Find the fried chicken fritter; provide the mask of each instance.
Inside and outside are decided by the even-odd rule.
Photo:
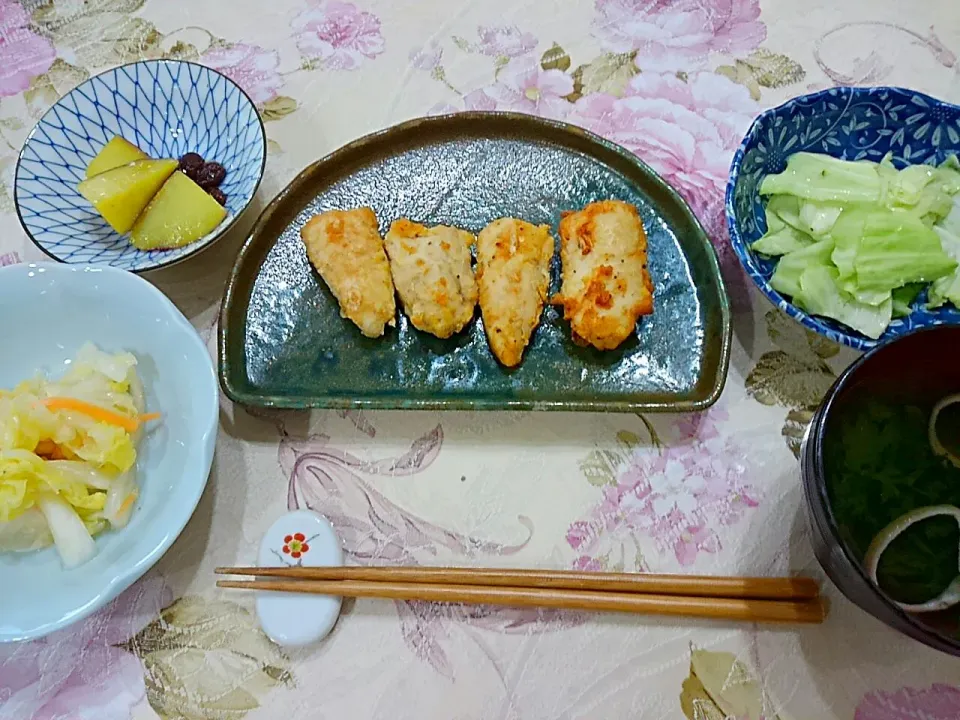
[[[373,338],[383,336],[385,325],[395,325],[396,306],[393,283],[376,215],[370,207],[348,210],[329,210],[313,217],[305,224],[300,233],[309,259],[339,302],[342,316],[354,322],[365,336]]]
[[[501,363],[508,367],[516,366],[520,361],[533,332],[539,323],[548,292],[550,263],[555,249],[554,239],[547,225],[536,226],[515,218],[504,218],[493,221],[478,235],[477,278],[480,290],[479,300],[487,338],[493,353]]]
[[[442,338],[448,338],[465,327],[473,317],[478,297],[478,290],[471,264],[470,249],[476,238],[468,231],[446,226],[426,227],[402,217],[392,224],[384,240],[393,278],[405,313],[416,328]]]
[[[609,200],[589,204],[580,211],[566,214],[560,224],[562,272],[562,290],[551,301],[564,307],[564,317],[570,321],[575,341],[604,350],[614,349],[634,332],[639,317],[653,312],[653,288],[647,266],[647,242],[645,232],[636,207],[626,202]]]

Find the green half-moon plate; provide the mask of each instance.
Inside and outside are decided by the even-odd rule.
[[[414,120],[357,140],[305,169],[263,212],[240,253],[227,286],[219,327],[220,377],[227,396],[244,405],[291,408],[528,409],[636,411],[684,411],[705,409],[719,397],[727,372],[731,332],[729,308],[714,250],[700,225],[678,194],[633,154],[581,129],[524,115],[496,113],[467,113]],[[603,352],[576,346],[560,311],[548,306],[519,368],[505,370],[489,351],[479,315],[461,334],[444,341],[415,330],[401,314],[383,338],[368,339],[339,314],[338,304],[308,261],[298,231],[312,215],[326,210],[370,206],[376,211],[383,232],[400,216],[427,224],[448,224],[478,232],[493,219],[510,216],[557,227],[562,212],[614,197],[637,205],[649,238],[649,266],[654,285],[654,315],[642,319],[635,334],[616,350]],[[558,288],[560,271],[558,254],[554,262],[552,292]]]

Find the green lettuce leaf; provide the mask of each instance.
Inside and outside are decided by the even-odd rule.
[[[952,196],[960,192],[960,161],[953,155],[938,167],[927,165],[908,166],[897,172],[888,155],[879,166],[880,173],[886,185],[884,204],[888,207],[912,210],[928,224],[932,225],[947,215],[952,207]]]
[[[924,191],[931,182],[936,174],[937,170],[934,166],[924,165],[913,165],[902,169],[893,176],[887,190],[888,204],[892,206],[909,207],[917,205]]]
[[[784,172],[764,178],[760,192],[769,197],[765,208],[768,232],[751,246],[756,252],[780,258],[769,285],[811,313],[831,317],[874,339],[880,335],[892,318],[908,315],[917,297],[927,288],[931,308],[949,301],[960,307],[960,160],[953,155],[939,166],[912,165],[897,169],[890,153],[879,164],[868,161],[844,161],[825,155],[799,152],[789,158]]]
[[[854,207],[844,211],[833,226],[830,234],[835,246],[831,256],[831,260],[839,272],[839,278],[841,282],[855,285],[856,275],[855,262],[866,223],[870,212],[860,207]],[[854,290],[852,286],[847,291]]]
[[[953,196],[960,192],[960,170],[954,170],[949,164],[949,160],[936,170],[930,183],[923,189],[916,204],[912,209],[929,224],[935,224],[948,215],[953,207]],[[955,157],[950,158],[955,161]]]
[[[780,256],[807,247],[815,241],[809,236],[788,225],[783,225],[778,231],[768,232],[750,246],[754,251],[769,256]]]
[[[850,295],[858,302],[876,306],[880,305],[890,298],[890,289],[876,290],[861,288],[857,280],[856,261],[865,228],[873,211],[867,206],[855,206],[844,211],[831,230],[831,236],[836,244],[830,258],[838,271],[838,284],[841,290]]]
[[[892,311],[893,317],[903,317],[909,315],[912,310],[911,305],[924,288],[925,283],[911,283],[891,291],[893,304]]]
[[[876,163],[843,161],[827,155],[801,152],[788,157],[786,169],[781,174],[767,176],[761,183],[760,194],[765,195],[789,194],[804,199],[832,203],[862,202],[867,203],[880,203],[884,188]]]
[[[953,198],[951,209],[942,221],[938,223],[938,227],[943,229],[955,236],[960,236],[960,193]]]
[[[804,231],[820,240],[829,233],[844,209],[838,205],[806,201],[801,204],[799,211],[799,219],[804,227]]]
[[[807,232],[799,218],[800,199],[790,195],[777,195],[769,198],[765,209],[768,231],[777,231],[784,225],[788,225],[802,232]]]
[[[919,217],[906,210],[878,210],[868,213],[854,263],[858,290],[891,290],[911,282],[930,282],[953,272],[957,267],[957,261],[945,253],[937,233],[925,225]]]
[[[933,228],[939,238],[944,251],[955,260],[960,262],[960,194],[954,198],[951,212],[937,225]],[[928,307],[932,308],[941,307],[947,300],[960,309],[960,265],[953,273],[935,280],[931,286],[928,296]]]
[[[821,265],[811,265],[804,270],[800,278],[800,293],[794,297],[795,302],[799,303],[807,312],[835,319],[871,338],[876,339],[882,334],[892,319],[892,298],[889,292],[883,302],[876,305],[859,302],[853,297],[842,291],[837,283],[838,272],[833,268]]]
[[[838,283],[840,288],[858,302],[869,305],[876,306],[882,304],[891,298],[891,290],[866,290],[857,288],[852,291],[846,289],[848,283]]]
[[[804,271],[810,267],[832,267],[830,258],[834,248],[833,240],[827,239],[801,249],[783,255],[778,263],[774,273],[770,280],[771,287],[781,294],[796,298],[801,292],[800,280]]]

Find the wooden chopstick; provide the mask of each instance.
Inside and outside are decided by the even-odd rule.
[[[767,578],[667,575],[640,573],[607,573],[516,569],[374,566],[352,567],[219,567],[214,571],[218,574],[253,576],[308,580],[388,582],[522,588],[559,589],[589,591],[603,591],[696,597],[810,601],[819,597],[819,587],[812,578]]]
[[[236,581],[222,580],[217,582],[217,587],[386,599],[569,609],[574,610],[639,613],[756,622],[805,623],[821,623],[826,611],[819,599],[802,601],[782,601],[735,598],[706,597],[521,587],[484,587],[430,583],[374,582],[352,580],[274,580]]]

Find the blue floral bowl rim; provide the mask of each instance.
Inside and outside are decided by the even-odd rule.
[[[40,243],[27,226],[22,214],[16,191],[24,153],[40,126],[60,103],[65,96],[101,77],[114,73],[121,69],[138,65],[188,65],[195,66],[221,77],[240,92],[253,109],[259,125],[263,150],[261,163],[254,186],[249,198],[242,208],[227,222],[218,227],[214,235],[191,251],[172,260],[158,262],[149,266],[127,271],[136,274],[150,272],[175,265],[194,257],[213,245],[237,223],[250,207],[261,185],[265,172],[267,157],[267,135],[263,119],[255,103],[247,92],[238,84],[226,75],[208,66],[193,61],[172,59],[150,59],[121,64],[102,71],[68,90],[44,112],[27,135],[18,154],[14,180],[14,203],[19,221],[25,233],[32,243],[48,257],[57,262],[69,265],[76,264],[67,262],[56,256]],[[96,267],[114,267],[108,263],[99,263]],[[79,265],[91,265],[85,261]]]
[[[743,239],[737,226],[734,204],[734,192],[747,148],[763,124],[771,117],[796,104],[809,104],[839,93],[849,96],[860,94],[873,94],[887,92],[922,98],[933,106],[945,106],[960,113],[960,106],[913,89],[897,86],[837,86],[812,93],[797,96],[764,111],[755,118],[736,151],[731,163],[725,195],[725,211],[730,242],[744,269],[764,295],[776,306],[807,329],[826,337],[823,327],[810,316],[774,290],[766,280],[762,280],[748,268],[753,259],[752,254]],[[883,340],[873,340],[848,329],[831,330],[830,338],[857,350],[866,351],[893,341],[909,332]]]

